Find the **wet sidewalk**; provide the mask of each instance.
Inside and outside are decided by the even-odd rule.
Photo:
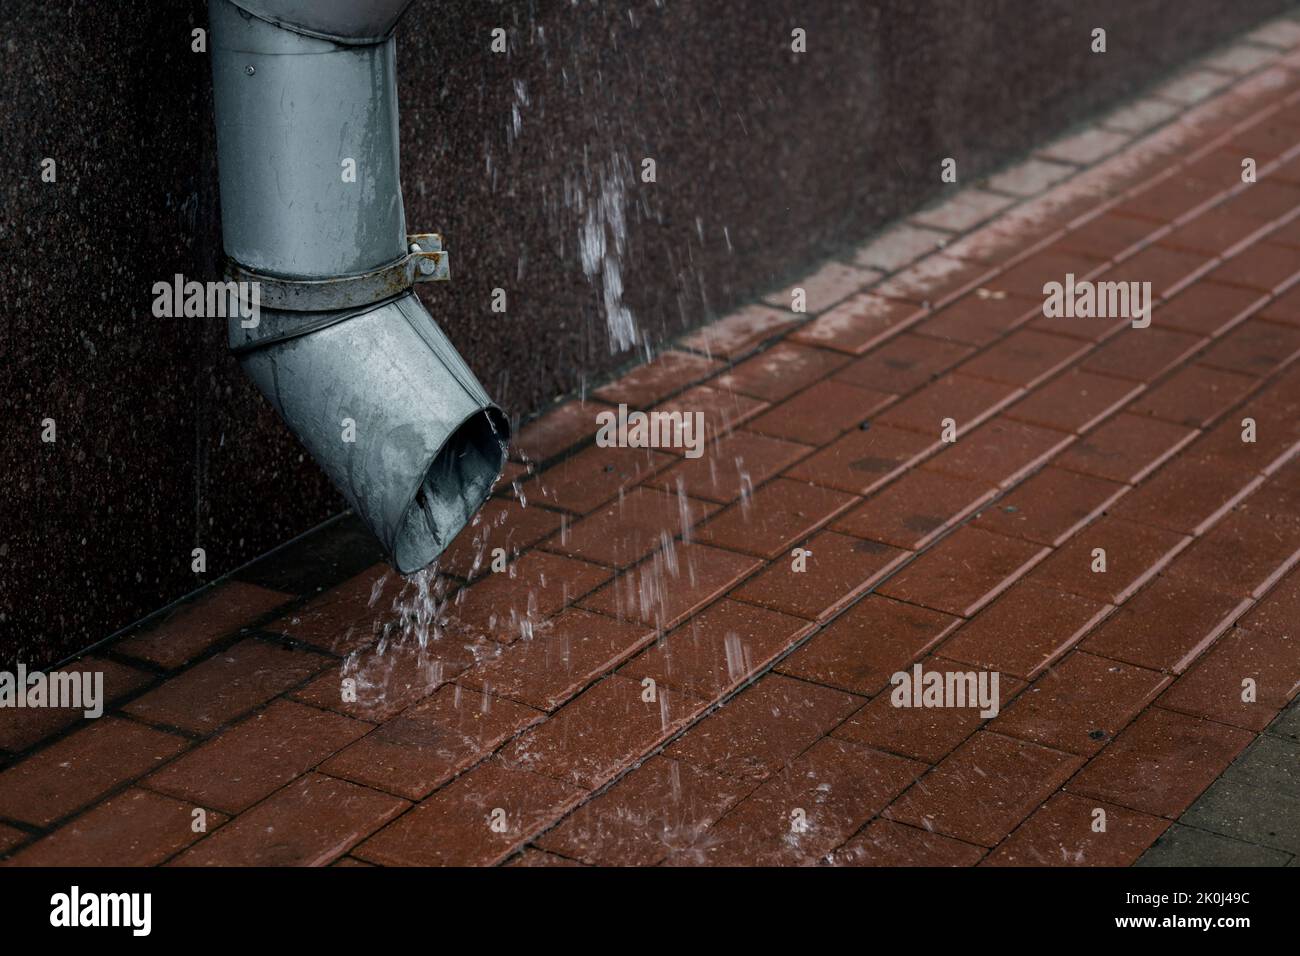
[[[0,852],[12,864],[654,865],[658,864],[1087,865],[1238,862],[1285,865],[1300,859],[1299,710],[1288,705],[1300,687],[1300,55],[1300,24],[1282,19],[1222,49],[1162,86],[976,185],[963,187],[793,285],[686,338],[646,364],[525,426],[494,500],[433,573],[400,580],[348,518],[319,530],[74,666],[103,673],[112,706],[98,721],[51,709],[0,713]],[[619,407],[705,414],[703,452],[596,446],[597,416]],[[1043,285],[1150,281],[1155,307],[1149,328],[1131,317],[1045,317]],[[994,706],[897,706],[891,676],[998,675]]]

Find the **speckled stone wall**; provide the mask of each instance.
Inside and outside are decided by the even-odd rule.
[[[622,300],[650,345],[716,315],[871,231],[937,190],[936,157],[959,156],[963,178],[976,175],[1165,73],[1171,66],[1290,5],[1283,0],[640,0],[634,2],[418,0],[399,31],[404,187],[410,227],[446,233],[455,280],[423,296],[495,397],[516,415],[525,416],[635,357],[612,353],[601,284],[585,275],[579,241],[589,210],[620,211],[626,222]],[[207,23],[199,0],[6,0],[0,7],[0,289],[6,308],[0,331],[0,664],[55,662],[316,524],[343,504],[226,354],[220,322],[153,318],[151,286],[175,274],[215,278],[219,239],[208,56],[191,50],[191,30]],[[1086,39],[1094,25],[1108,29],[1108,54],[1091,56]],[[643,157],[656,160],[658,182],[644,185],[637,174]],[[807,30],[808,54],[790,52],[790,31]],[[508,313],[491,312],[492,289],[507,289]],[[191,572],[191,549],[207,550],[207,574]],[[507,30],[508,52],[490,52],[491,30]],[[57,183],[39,179],[45,156],[57,162]],[[40,441],[46,418],[55,420],[56,442]]]

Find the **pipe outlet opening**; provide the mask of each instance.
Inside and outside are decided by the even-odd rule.
[[[399,572],[407,574],[427,567],[445,550],[487,499],[503,467],[509,427],[504,415],[496,408],[490,407],[474,415],[456,430],[436,455],[406,512],[393,546],[393,561]]]

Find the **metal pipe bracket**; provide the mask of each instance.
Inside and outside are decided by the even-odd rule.
[[[255,282],[259,285],[260,305],[265,308],[302,311],[331,311],[357,308],[394,297],[409,289],[417,282],[450,280],[449,255],[444,249],[441,235],[436,233],[418,233],[407,235],[407,253],[399,259],[378,269],[359,274],[321,279],[294,279],[260,273],[228,257],[226,261],[227,278],[236,282]]]

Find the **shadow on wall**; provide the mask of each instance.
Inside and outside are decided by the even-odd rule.
[[[1095,0],[707,0],[500,3],[418,0],[398,31],[404,190],[410,223],[446,233],[454,279],[422,297],[489,390],[508,409],[523,417],[655,344],[793,275],[938,191],[938,158],[956,156],[966,181],[1289,4],[1281,0]],[[151,286],[174,276],[215,278],[219,241],[208,57],[192,50],[192,31],[207,24],[203,2],[8,0],[0,11],[4,207],[0,285],[9,312],[0,333],[3,415],[15,438],[0,449],[8,490],[0,507],[0,662],[52,663],[338,512],[342,501],[226,355],[222,320],[153,318]],[[1091,55],[1088,36],[1097,24],[1108,30],[1108,53]],[[791,52],[793,28],[807,30],[807,53]],[[41,183],[41,160],[56,160],[57,182]],[[55,421],[57,441],[41,442],[44,419]],[[196,546],[205,549],[206,572],[191,570]],[[506,52],[491,51],[496,29],[504,30]],[[655,183],[641,179],[646,159],[654,160]]]

